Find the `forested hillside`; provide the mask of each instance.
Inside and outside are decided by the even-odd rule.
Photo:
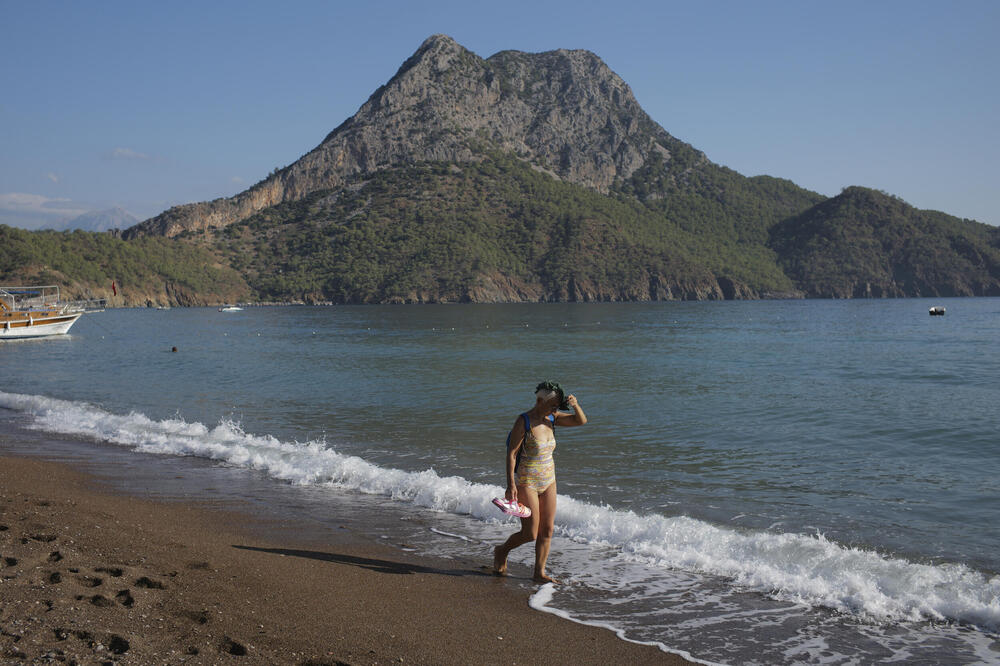
[[[781,268],[808,296],[836,298],[922,296],[1000,296],[1000,232],[997,228],[933,211],[918,210],[899,199],[878,191],[860,187],[850,187],[841,194],[777,225],[770,232],[770,245],[778,254]]]
[[[243,278],[206,248],[180,241],[155,237],[125,241],[110,233],[84,232],[27,231],[0,225],[0,285],[53,284],[61,286],[63,298],[106,298],[111,306],[157,304],[197,305],[236,301],[250,297],[250,289]],[[112,282],[116,283],[117,296],[112,288]]]
[[[640,300],[754,297],[795,291],[795,285],[777,267],[775,255],[763,245],[767,222],[744,212],[756,210],[753,187],[732,196],[740,202],[731,206],[714,234],[697,233],[674,222],[663,211],[626,196],[604,196],[586,188],[557,181],[513,157],[497,154],[478,163],[462,165],[435,163],[379,172],[355,188],[316,193],[296,203],[282,204],[222,230],[190,234],[218,246],[263,300],[298,299],[341,302],[507,301],[528,300]],[[684,218],[695,229],[699,214],[711,220],[720,207],[708,206],[706,211],[686,209]],[[762,186],[775,186],[777,182],[767,178]]]

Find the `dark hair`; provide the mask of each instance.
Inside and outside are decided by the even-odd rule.
[[[536,393],[543,390],[548,391],[554,391],[557,395],[559,402],[558,408],[564,410],[570,409],[565,398],[565,393],[559,383],[551,380],[547,380],[537,384],[535,391]]]

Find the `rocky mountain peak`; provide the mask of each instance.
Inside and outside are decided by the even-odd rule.
[[[423,65],[441,71],[446,70],[453,59],[467,53],[471,53],[452,38],[443,34],[436,34],[426,39],[412,56],[401,66],[401,71],[408,68],[408,65]]]
[[[233,198],[174,208],[125,232],[127,237],[150,233],[172,236],[185,230],[225,226],[278,203],[297,200],[317,190],[335,189],[354,179],[386,168],[426,161],[466,163],[480,159],[483,148],[515,153],[534,167],[557,178],[606,193],[616,181],[630,177],[652,154],[659,161],[667,161],[678,142],[648,117],[640,107],[628,85],[595,54],[582,50],[558,50],[535,54],[504,50],[484,60],[445,34],[429,36],[386,84],[377,89],[356,114],[330,133],[319,146],[289,166]]]

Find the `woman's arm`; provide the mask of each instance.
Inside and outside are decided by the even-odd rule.
[[[583,425],[587,423],[587,418],[583,410],[574,395],[570,395],[566,400],[567,404],[574,409],[574,413],[557,412],[554,421],[554,425],[558,425],[562,427],[575,426]]]
[[[526,435],[523,423],[523,419],[519,416],[511,430],[506,457],[506,471],[507,489],[505,495],[507,500],[513,502],[517,502],[517,491],[515,479],[515,470],[517,455],[524,441]]]

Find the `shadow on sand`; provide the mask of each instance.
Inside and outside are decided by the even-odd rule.
[[[431,574],[451,576],[489,576],[489,573],[481,570],[461,569],[445,569],[406,563],[319,551],[279,548],[267,548],[239,545],[232,545],[237,549],[273,554],[291,557],[297,557],[355,566],[381,573],[394,574]]]

